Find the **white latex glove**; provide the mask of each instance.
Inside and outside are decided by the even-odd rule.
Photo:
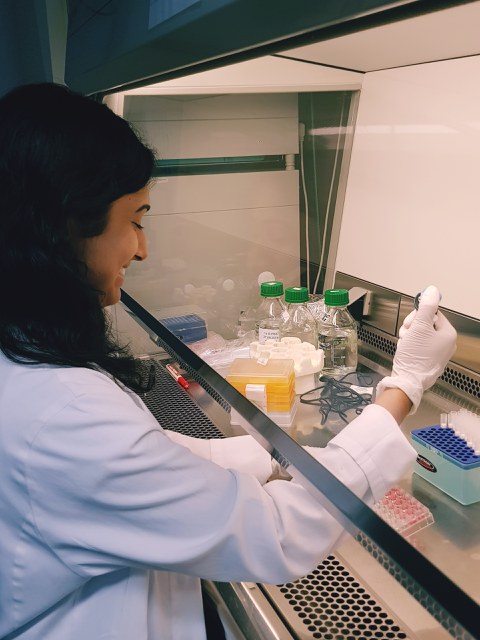
[[[393,362],[392,374],[379,382],[376,392],[377,398],[386,388],[400,388],[409,398],[413,404],[411,414],[417,410],[424,392],[433,385],[444,369],[456,349],[456,331],[442,313],[438,311],[438,306],[441,296],[436,286],[431,285],[423,291],[420,299],[418,311],[412,312],[406,319],[399,333],[400,336]]]

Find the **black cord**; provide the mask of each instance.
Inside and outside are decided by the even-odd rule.
[[[374,382],[372,378],[361,373],[352,372],[347,374],[338,380],[325,376],[320,377],[321,384],[317,387],[300,395],[300,402],[305,404],[318,405],[320,414],[322,415],[321,424],[324,425],[330,413],[335,413],[339,415],[345,423],[348,423],[347,412],[352,409],[355,409],[356,414],[360,415],[364,407],[372,402],[372,393],[366,393],[362,394],[352,389],[353,382],[345,381],[349,376],[356,375],[359,386],[372,386]],[[314,397],[307,397],[320,390],[320,394]]]

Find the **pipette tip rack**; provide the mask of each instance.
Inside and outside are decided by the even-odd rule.
[[[412,431],[412,442],[418,454],[415,469],[416,473],[464,505],[471,504],[480,500],[480,455],[464,438],[456,434],[452,428],[438,425]]]

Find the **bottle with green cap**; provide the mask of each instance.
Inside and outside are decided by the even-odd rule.
[[[318,323],[318,338],[319,346],[324,352],[324,361],[323,374],[340,377],[349,373],[356,371],[358,358],[357,351],[357,326],[356,322],[348,310],[349,296],[348,289],[331,289],[324,292],[325,313]]]
[[[286,307],[280,327],[280,337],[297,337],[303,342],[308,342],[312,344],[317,348],[317,323],[311,312],[306,305],[309,300],[309,293],[307,287],[289,287],[285,289],[285,299]]]
[[[256,339],[263,345],[268,339],[279,341],[280,337],[280,332],[279,328],[282,317],[285,310],[285,305],[283,301],[284,286],[282,282],[278,281],[267,281],[260,284],[260,293],[262,300],[256,312],[257,321],[255,327]]]

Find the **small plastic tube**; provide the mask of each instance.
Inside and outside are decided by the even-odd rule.
[[[448,423],[449,427],[453,430],[456,435],[460,435],[460,430],[457,419],[458,419],[458,412],[453,411],[448,414]]]

